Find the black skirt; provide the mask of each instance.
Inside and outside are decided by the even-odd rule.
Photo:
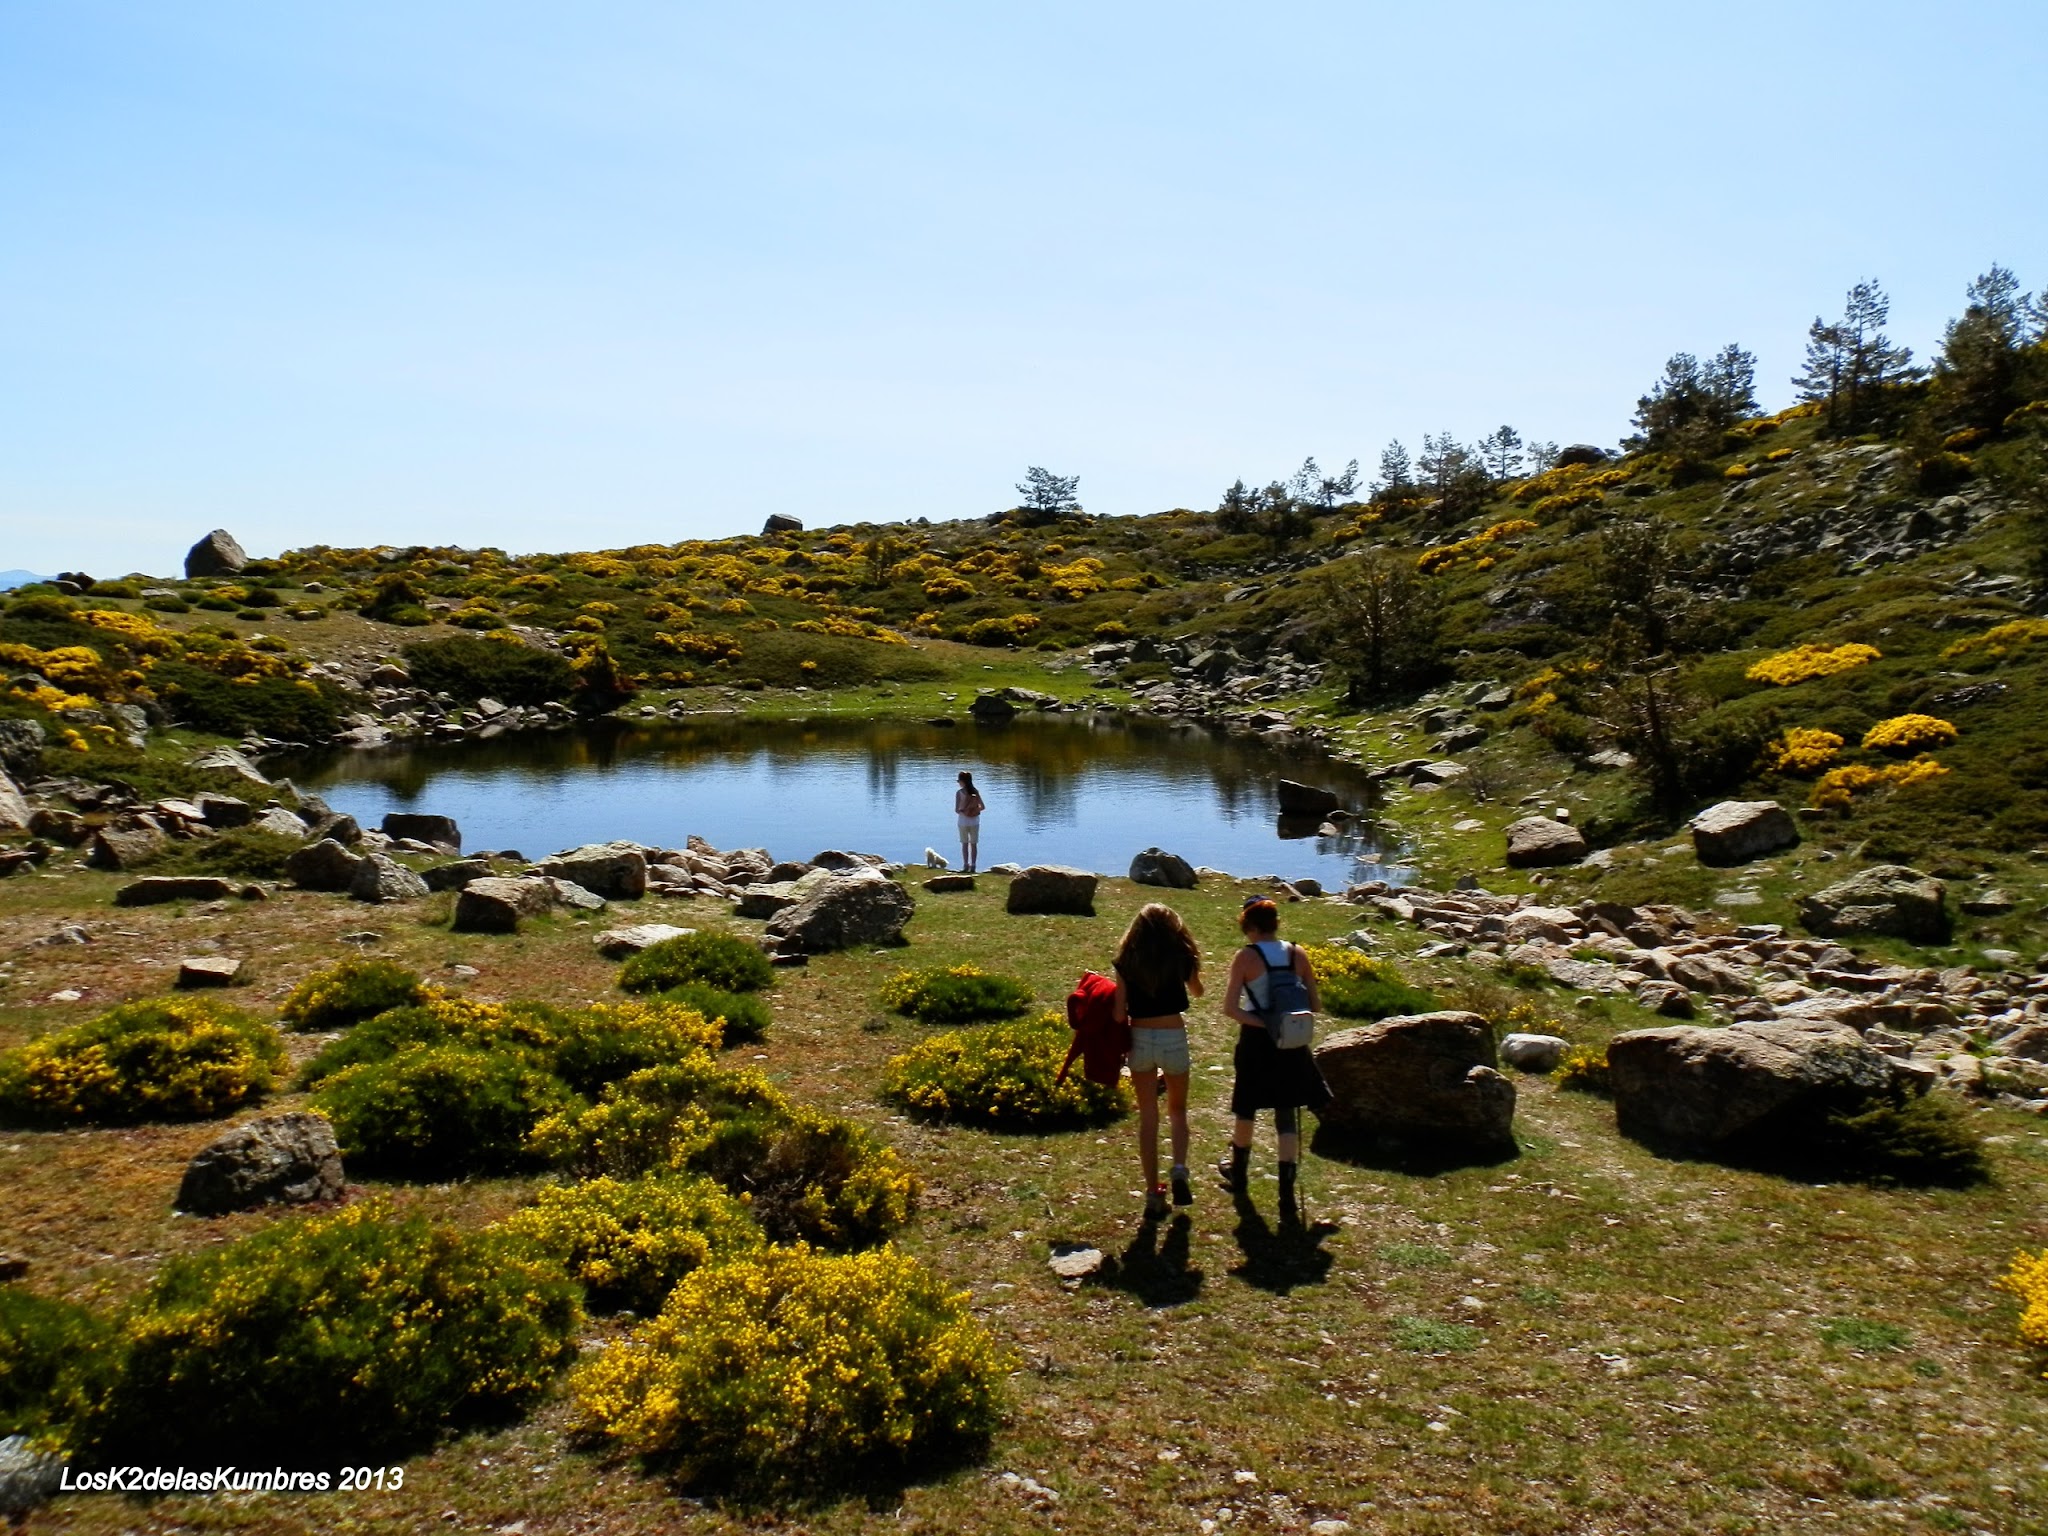
[[[1312,1047],[1283,1051],[1274,1046],[1268,1030],[1242,1026],[1233,1053],[1235,1078],[1230,1108],[1234,1117],[1249,1119],[1259,1110],[1305,1107],[1319,1113],[1330,1101],[1333,1095],[1315,1062]]]

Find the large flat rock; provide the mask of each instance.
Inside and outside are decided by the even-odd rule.
[[[1017,915],[1039,914],[1093,916],[1098,877],[1091,872],[1066,866],[1034,865],[1022,870],[1012,878],[1006,900],[1007,912]]]
[[[1853,1031],[1826,1020],[1780,1019],[1718,1027],[1676,1025],[1626,1032],[1611,1040],[1607,1053],[1619,1127],[1623,1133],[1662,1149],[1712,1154],[1765,1151],[1775,1138],[1806,1129],[1831,1109],[1856,1108],[1889,1089],[1894,1073],[1890,1061]]]
[[[1801,838],[1792,817],[1774,800],[1721,802],[1698,813],[1689,825],[1696,855],[1702,863],[1718,866],[1734,866],[1798,844]]]
[[[1527,817],[1510,824],[1506,829],[1506,863],[1513,868],[1547,867],[1575,863],[1586,855],[1589,846],[1583,834],[1572,824],[1545,817]]]
[[[1332,1033],[1313,1046],[1315,1059],[1334,1097],[1320,1115],[1325,1124],[1384,1140],[1417,1143],[1486,1157],[1513,1148],[1512,1124],[1516,1101],[1515,1085],[1498,1071],[1492,1032],[1484,1017],[1465,1011],[1443,1011],[1394,1017]]]

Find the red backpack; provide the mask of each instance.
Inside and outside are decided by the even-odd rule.
[[[1115,1006],[1116,980],[1091,971],[1083,972],[1066,1001],[1068,1020],[1074,1037],[1057,1081],[1064,1082],[1077,1055],[1082,1061],[1084,1079],[1105,1086],[1117,1083],[1133,1040],[1128,1022],[1117,1018]]]

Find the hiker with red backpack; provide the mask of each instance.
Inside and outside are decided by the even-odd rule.
[[[1202,996],[1199,950],[1181,917],[1170,907],[1153,902],[1141,908],[1124,935],[1115,958],[1117,1015],[1129,1024],[1131,1040],[1128,1063],[1139,1110],[1139,1154],[1146,1191],[1145,1217],[1154,1221],[1167,1213],[1167,1185],[1158,1180],[1160,1092],[1164,1086],[1172,1156],[1171,1197],[1173,1206],[1192,1205],[1193,1195],[1187,1165],[1189,1138],[1187,1103],[1191,1064],[1185,1015],[1192,997]]]
[[[1234,1120],[1231,1149],[1217,1170],[1227,1190],[1240,1197],[1248,1192],[1249,1162],[1255,1117],[1260,1109],[1273,1110],[1277,1134],[1280,1205],[1283,1221],[1298,1221],[1299,1110],[1304,1107],[1320,1111],[1333,1097],[1308,1047],[1315,1012],[1320,1000],[1313,967],[1300,947],[1278,939],[1279,911],[1273,899],[1256,896],[1246,899],[1239,922],[1248,943],[1234,957],[1226,984],[1223,1012],[1241,1027],[1233,1055],[1235,1079],[1230,1105]]]

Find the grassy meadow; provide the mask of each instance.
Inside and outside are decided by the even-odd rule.
[[[1209,997],[1193,1013],[1196,1206],[1163,1224],[1143,1225],[1131,1119],[1088,1130],[1016,1135],[909,1120],[877,1093],[887,1061],[932,1031],[879,1007],[880,988],[900,966],[969,963],[1019,976],[1054,1007],[1083,967],[1105,968],[1125,920],[1152,892],[1108,880],[1093,919],[1007,916],[998,879],[973,894],[920,897],[907,949],[831,955],[777,975],[767,1039],[734,1048],[797,1099],[870,1124],[924,1176],[923,1208],[900,1242],[958,1289],[1013,1357],[1005,1422],[984,1464],[782,1513],[696,1502],[655,1476],[568,1444],[559,1400],[509,1430],[466,1435],[405,1463],[404,1488],[348,1496],[59,1500],[36,1527],[64,1531],[332,1531],[379,1528],[569,1532],[742,1529],[1119,1532],[1137,1528],[1294,1530],[1327,1518],[1385,1532],[2039,1531],[2048,1500],[2048,1392],[2013,1337],[2014,1304],[1991,1285],[2017,1247],[2048,1243],[2048,1136],[2037,1118],[1983,1109],[1997,1180],[1965,1192],[1824,1187],[1654,1156],[1616,1136],[1606,1102],[1522,1077],[1516,1158],[1456,1169],[1361,1165],[1311,1153],[1304,1166],[1305,1227],[1278,1227],[1268,1125],[1262,1125],[1250,1200],[1234,1204],[1206,1171],[1226,1138],[1230,1027]],[[449,934],[437,905],[381,911],[299,892],[228,911],[107,908],[112,877],[10,884],[0,926],[13,999],[80,988],[80,1002],[7,1007],[0,1047],[164,984],[177,957],[214,942],[254,958],[236,1004],[269,1013],[294,982],[348,948],[389,956],[469,996],[578,1002],[614,997],[615,970],[589,943],[605,919],[548,918],[509,938]],[[38,1289],[100,1300],[130,1294],[168,1254],[223,1241],[276,1219],[173,1217],[168,1204],[183,1164],[219,1124],[8,1133],[0,1142],[6,1246],[29,1257]],[[1451,962],[1406,963],[1404,973],[1445,1000],[1591,1043],[1646,1021],[1625,1001],[1582,1009],[1555,988],[1508,993]],[[501,1218],[529,1197],[531,1180],[481,1179],[450,1186],[391,1185],[394,1200],[466,1226]],[[1220,978],[1240,889],[1208,882],[1176,897]],[[1289,936],[1326,940],[1362,922],[1358,908],[1314,900],[1286,908]],[[701,901],[641,903],[632,919],[751,929]],[[1071,1289],[1046,1267],[1056,1245],[1103,1249],[1104,1273]],[[90,892],[91,945],[24,949]],[[1416,934],[1383,927],[1392,953],[1416,947]],[[624,1324],[589,1322],[586,1346]]]

